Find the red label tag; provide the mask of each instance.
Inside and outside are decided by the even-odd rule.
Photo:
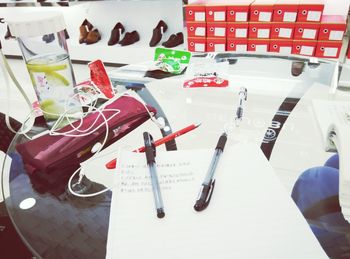
[[[199,77],[184,81],[184,88],[189,88],[208,87],[227,87],[229,83],[228,80],[219,77],[214,76],[210,77]]]
[[[106,98],[110,98],[114,97],[114,94],[110,80],[105,69],[104,65],[101,60],[95,60],[97,61],[90,62],[88,65],[89,69],[90,67],[90,72],[91,80],[96,87],[104,94]]]

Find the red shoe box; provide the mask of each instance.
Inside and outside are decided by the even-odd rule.
[[[209,22],[222,22],[226,21],[226,11],[227,7],[224,5],[210,5],[210,4],[206,6],[206,21]]]
[[[302,55],[309,56],[314,56],[315,50],[317,45],[317,41],[295,40],[294,39],[293,44],[292,54]]]
[[[315,56],[321,58],[338,58],[342,47],[342,42],[340,41],[318,41],[317,45],[316,50]]]
[[[319,29],[320,27],[320,23],[295,23],[294,38],[296,40],[317,40],[318,36]]]
[[[234,23],[227,23],[227,38],[248,38],[248,32],[249,24],[246,22],[236,22]]]
[[[234,3],[229,3],[231,4],[227,6],[227,22],[247,22],[249,17],[249,13],[250,5],[253,1],[254,0],[236,0],[232,2]]]
[[[298,11],[297,22],[320,22],[324,8],[324,4],[323,0],[300,0],[299,5]]]
[[[188,37],[188,51],[195,52],[206,52],[206,38],[202,37]]]
[[[299,6],[299,2],[296,0],[278,0],[275,4],[274,6],[273,19],[274,22],[295,22],[297,19],[298,10]]]
[[[271,27],[271,23],[249,22],[249,38],[268,39],[270,38]]]
[[[187,22],[187,31],[188,37],[206,37],[206,22]]]
[[[243,52],[247,51],[248,41],[248,39],[227,39],[227,43],[226,47],[227,51],[232,51]]]
[[[185,8],[185,17],[186,21],[193,21],[204,22],[206,18],[206,9],[204,5],[186,5]]]
[[[226,37],[226,22],[208,22],[207,25],[207,37]]]
[[[345,33],[347,26],[346,16],[336,15],[323,15],[320,27],[319,32],[318,40],[331,40],[340,41],[342,40]]]
[[[222,52],[226,51],[226,38],[207,38],[207,44],[206,46],[207,52]]]
[[[290,23],[279,22],[275,23],[271,23],[271,34],[270,38],[273,39],[293,39],[295,23]]]
[[[270,41],[269,39],[248,39],[248,46],[247,50],[253,52],[255,52],[264,53],[269,51],[269,47]]]
[[[256,0],[251,4],[250,9],[250,21],[253,22],[271,22],[272,20],[275,0]]]
[[[348,44],[347,55],[347,59],[350,59],[350,44]]]
[[[270,22],[272,21],[273,13],[273,8],[275,1],[276,0],[255,0],[250,6],[250,19],[248,19],[252,22]]]
[[[292,52],[293,44],[293,40],[270,40],[270,44],[269,51],[272,52],[276,52],[282,54],[290,55]]]

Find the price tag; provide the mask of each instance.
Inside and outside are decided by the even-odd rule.
[[[295,22],[297,17],[297,13],[295,12],[285,12],[283,17],[283,21],[286,22]]]

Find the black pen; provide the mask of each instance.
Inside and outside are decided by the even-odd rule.
[[[164,207],[162,198],[158,179],[157,175],[155,158],[156,156],[156,150],[153,138],[148,132],[144,132],[143,135],[144,140],[145,152],[150,174],[154,199],[157,215],[158,218],[163,218],[165,215],[164,211]]]
[[[195,211],[201,211],[205,209],[209,204],[213,191],[215,184],[214,174],[219,161],[220,157],[223,152],[227,139],[227,134],[223,133],[220,137],[219,139],[213,156],[206,176],[202,184],[198,197],[194,206]]]

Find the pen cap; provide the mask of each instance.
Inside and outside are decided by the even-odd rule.
[[[225,133],[223,133],[220,137],[217,144],[216,149],[219,149],[223,151],[224,148],[227,140],[227,134]]]
[[[156,152],[155,147],[153,140],[153,138],[148,132],[144,132],[143,135],[145,147],[146,158],[147,160],[147,164],[154,163],[155,161]]]

